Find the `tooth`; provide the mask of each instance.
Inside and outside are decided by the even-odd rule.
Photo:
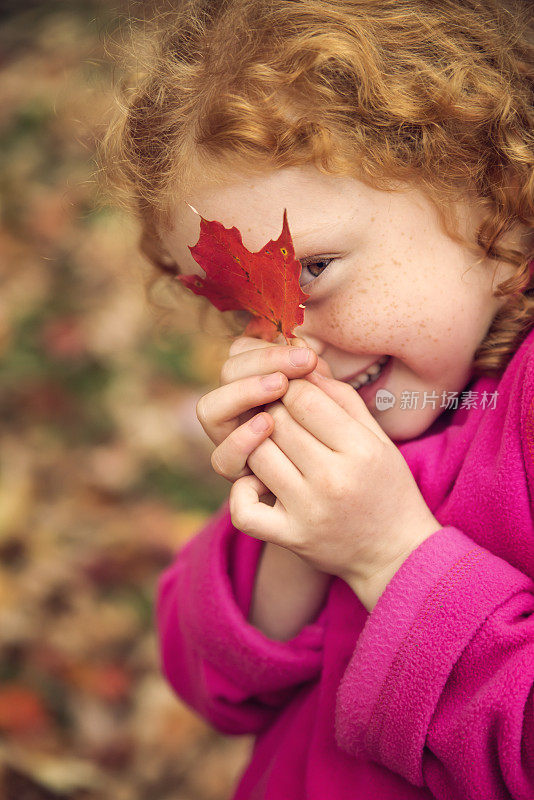
[[[381,365],[377,364],[373,365],[366,371],[368,374],[375,375],[381,370]]]
[[[360,388],[360,385],[364,385],[372,380],[370,378],[376,378],[377,374],[381,371],[384,364],[389,360],[389,356],[385,356],[380,359],[365,372],[358,374],[350,385],[354,388]]]

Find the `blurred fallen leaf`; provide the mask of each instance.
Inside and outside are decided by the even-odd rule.
[[[51,720],[42,700],[33,689],[26,686],[14,683],[0,685],[0,730],[7,734],[16,735],[31,733],[41,733],[51,724]]]
[[[41,331],[41,339],[48,354],[53,357],[68,360],[78,360],[86,354],[87,350],[85,338],[81,324],[81,320],[78,317],[70,316],[54,319],[46,323]]]

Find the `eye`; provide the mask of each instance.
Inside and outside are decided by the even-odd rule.
[[[334,259],[332,258],[325,258],[314,261],[307,261],[304,259],[301,260],[302,269],[301,274],[301,285],[305,286],[317,280],[325,272],[329,265]],[[312,279],[302,284],[302,279],[305,275],[306,270],[312,275]],[[316,269],[320,270],[317,274],[313,273]]]

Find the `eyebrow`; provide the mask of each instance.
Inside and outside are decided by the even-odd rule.
[[[309,228],[300,235],[302,236],[295,236],[292,232],[291,236],[293,243],[296,260],[307,260],[311,258],[315,258],[329,252],[328,249],[323,251],[317,246],[317,242],[310,241],[310,243],[300,243],[299,239],[314,236],[321,237],[327,230],[331,231],[333,227],[331,223],[326,223],[323,225],[319,224]],[[297,255],[300,251],[301,255]]]
[[[297,256],[295,251],[295,258],[300,261],[309,261],[314,259],[327,258],[333,258],[333,256],[326,255],[327,250],[323,253],[319,251],[314,253],[309,247],[303,255]]]

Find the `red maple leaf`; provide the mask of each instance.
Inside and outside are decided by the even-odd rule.
[[[206,273],[206,278],[196,275],[177,275],[176,279],[196,294],[206,296],[220,311],[244,309],[254,315],[244,331],[245,335],[257,336],[272,342],[280,332],[288,343],[294,327],[302,324],[304,317],[303,302],[310,296],[302,291],[299,282],[302,266],[295,256],[287,219],[287,211],[285,208],[281,236],[276,240],[270,240],[259,252],[250,252],[243,244],[240,231],[235,227],[227,229],[219,221],[208,221],[201,216],[200,235],[195,247],[188,247],[193,257]]]

